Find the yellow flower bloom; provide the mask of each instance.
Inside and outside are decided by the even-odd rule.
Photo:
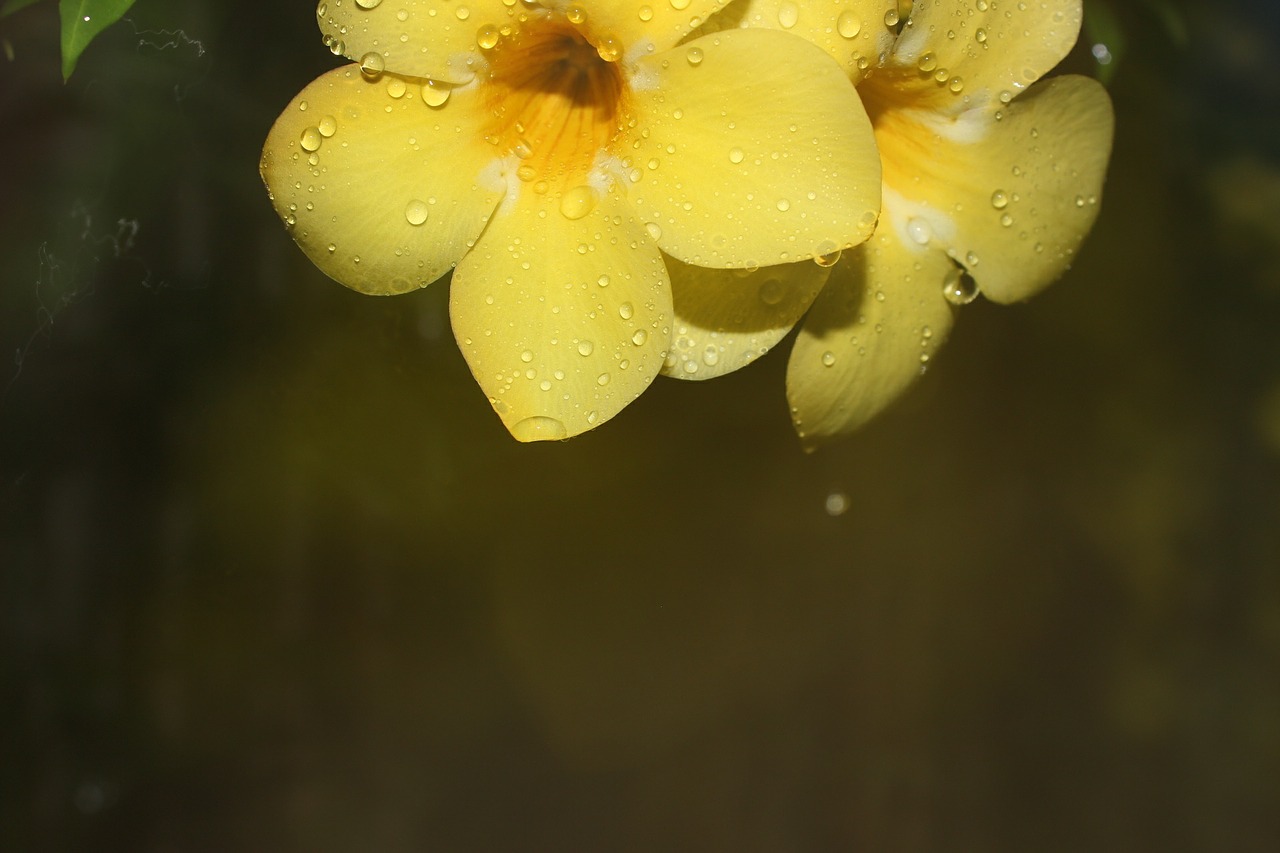
[[[326,0],[316,10],[330,50],[360,61],[317,78],[286,109],[268,135],[260,167],[274,204],[298,244],[321,270],[349,287],[371,294],[402,293],[428,284],[454,269],[450,295],[452,327],[473,373],[513,436],[523,441],[573,436],[608,420],[644,390],[663,364],[672,334],[670,267],[755,268],[818,256],[856,245],[870,235],[880,204],[880,167],[867,115],[841,68],[810,42],[781,32],[758,30],[717,33],[678,44],[727,0],[567,3],[554,0]]]
[[[858,86],[873,123],[884,167],[883,211],[873,239],[845,254],[802,326],[788,365],[788,395],[797,431],[808,446],[853,430],[878,413],[918,377],[951,328],[954,310],[980,293],[995,302],[1010,303],[1030,297],[1066,271],[1097,215],[1114,126],[1109,97],[1097,81],[1072,75],[1035,82],[1062,59],[1075,43],[1081,22],[1081,0],[917,0],[885,63]]]

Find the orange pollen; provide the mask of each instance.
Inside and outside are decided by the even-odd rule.
[[[607,61],[569,22],[550,18],[531,21],[528,27],[499,42],[490,55],[490,72],[484,88],[492,118],[485,137],[505,154],[513,153],[523,161],[517,173],[523,179],[553,180],[565,187],[586,175],[599,151],[608,147],[620,131],[625,88],[617,63]]]

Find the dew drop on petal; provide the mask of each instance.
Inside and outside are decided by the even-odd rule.
[[[423,81],[422,92],[422,98],[427,105],[434,108],[443,107],[448,100],[450,95],[450,88],[445,84],[429,79]]]
[[[578,220],[586,216],[595,208],[598,198],[596,190],[588,185],[580,185],[565,192],[561,198],[560,211],[565,218],[572,220]]]
[[[375,51],[371,51],[362,56],[360,62],[360,67],[362,75],[367,79],[375,79],[381,75],[385,68],[385,61],[383,55]]]
[[[336,133],[336,119],[331,115],[326,115],[318,122],[317,129],[320,135],[325,138],[330,138]]]
[[[731,149],[728,154],[728,158],[731,163],[737,164],[742,162],[745,156],[745,155],[742,149],[736,147]]]
[[[634,310],[633,305],[629,302],[624,302],[619,306],[618,311],[620,317],[625,320],[631,319],[634,314]]]
[[[637,329],[633,334],[631,339],[634,345],[641,346],[646,342],[648,335],[643,329]]]
[[[496,46],[500,38],[500,33],[497,27],[491,24],[487,24],[477,31],[476,42],[481,49],[490,50]]]
[[[991,203],[994,208],[998,209],[1004,209],[1007,205],[1009,200],[1007,194],[1002,190],[996,190],[991,197]]]
[[[356,5],[363,9],[370,10],[376,8],[383,0],[356,0]]]
[[[653,222],[647,222],[645,226],[646,231],[651,238],[655,241],[661,240],[662,235],[662,231],[659,225]]]
[[[581,356],[590,356],[594,349],[593,341],[583,339],[577,344],[577,350]]]
[[[848,39],[852,39],[857,37],[861,30],[861,23],[856,13],[851,10],[846,9],[839,16],[837,20],[837,30],[841,36]]]
[[[323,139],[318,128],[311,126],[304,129],[301,135],[300,142],[302,148],[307,151],[316,151],[321,146]]]
[[[695,46],[688,49],[686,53],[686,59],[691,66],[699,66],[703,60],[704,56],[702,49]]]
[[[758,293],[759,298],[762,303],[768,306],[774,306],[780,303],[783,299],[785,295],[785,289],[781,281],[776,278],[768,278],[759,286]]]
[[[777,15],[779,25],[786,30],[792,28],[798,23],[799,10],[795,3],[791,2],[784,2],[779,8]]]
[[[824,366],[829,367],[833,366],[836,361],[836,356],[832,351],[828,350],[823,353],[821,357],[821,361]]]
[[[913,217],[907,221],[906,228],[908,235],[912,241],[920,245],[927,245],[932,236],[932,229],[927,220],[917,217]]]
[[[418,199],[413,199],[407,205],[405,209],[405,217],[409,224],[416,226],[421,225],[427,220],[429,212],[428,204]]]

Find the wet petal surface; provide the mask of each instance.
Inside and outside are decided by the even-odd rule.
[[[327,72],[304,89],[284,111],[268,135],[260,168],[276,209],[300,247],[321,270],[344,285],[371,294],[395,294],[425,286],[450,271],[481,231],[505,189],[505,181],[495,169],[492,148],[479,137],[481,114],[472,89],[455,92],[442,107],[433,108],[422,100],[423,82],[385,74],[369,81],[355,65]]]
[[[718,268],[764,266],[811,258],[860,243],[871,233],[880,205],[880,165],[869,123],[859,98],[840,68],[823,51],[805,40],[772,30],[744,29],[709,35],[643,61],[641,74],[652,86],[634,93],[636,116],[630,147],[636,182],[629,192],[652,237],[667,253],[687,263]]]
[[[476,246],[459,265],[451,284],[451,314],[454,332],[471,370],[513,436],[522,441],[555,440],[583,433],[614,416],[646,389],[661,367],[670,333],[672,311],[668,276],[660,253],[615,191],[541,196],[522,182],[515,197],[507,199]]]

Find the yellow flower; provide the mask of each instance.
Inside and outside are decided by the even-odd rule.
[[[1081,22],[1081,0],[917,0],[905,19],[896,0],[812,0],[742,0],[715,17],[708,27],[785,27],[812,40],[844,65],[867,106],[883,163],[883,208],[876,232],[869,241],[842,254],[801,326],[788,366],[788,396],[796,429],[807,446],[853,431],[889,404],[921,373],[950,330],[955,307],[982,295],[1006,304],[1027,298],[1064,273],[1096,217],[1113,131],[1113,116],[1106,91],[1093,80],[1070,75],[1036,82],[1065,56],[1076,40]],[[856,19],[864,24],[857,31],[863,40],[852,52],[839,36],[856,28],[838,23]],[[789,318],[780,316],[772,333],[776,341],[804,311],[803,306]],[[675,296],[677,328],[688,324],[679,280]]]
[[[841,68],[810,42],[782,32],[759,30],[718,33],[678,44],[726,0],[573,3],[525,0],[326,0],[316,10],[329,49],[360,61],[317,78],[286,108],[266,139],[261,169],[275,206],[303,251],[331,278],[368,294],[395,294],[424,286],[454,269],[450,296],[452,328],[473,373],[511,433],[519,440],[559,439],[580,433],[608,420],[644,390],[661,367],[671,339],[672,307],[668,267],[750,268],[806,259],[853,246],[870,235],[880,204],[880,168],[868,118]]]
[[[951,328],[954,310],[980,293],[998,303],[1010,303],[1030,297],[1065,272],[1097,215],[1113,132],[1113,116],[1107,92],[1094,80],[1068,75],[1035,82],[1065,56],[1076,40],[1081,22],[1081,0],[917,0],[885,64],[858,86],[872,119],[884,167],[884,200],[880,223],[871,241],[847,253],[800,329],[788,366],[788,395],[797,431],[808,446],[854,430],[892,402],[922,371]]]

